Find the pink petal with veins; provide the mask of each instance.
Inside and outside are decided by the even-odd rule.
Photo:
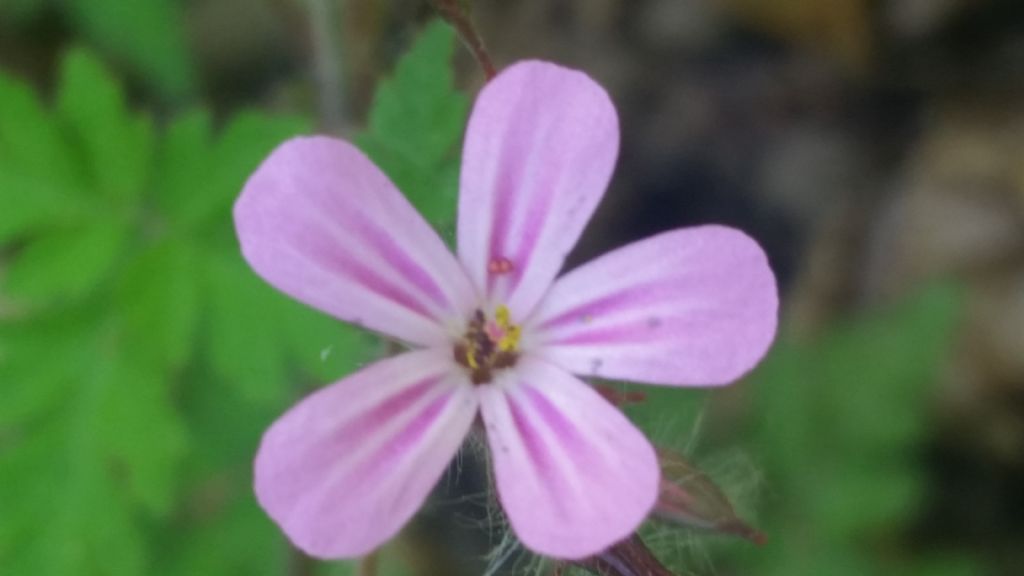
[[[458,222],[458,254],[475,284],[493,301],[507,304],[516,318],[527,315],[550,285],[604,193],[616,161],[619,139],[617,114],[606,92],[585,74],[548,63],[532,61],[514,64],[485,86],[478,97],[469,122],[463,155]]]
[[[639,430],[619,411],[586,384],[561,369],[538,359],[523,357],[514,370],[505,373],[495,384],[478,387],[482,413],[492,454],[499,497],[517,537],[531,550],[553,557],[576,559],[596,554],[632,534],[655,504],[660,474],[655,452]]]
[[[585,375],[667,385],[720,385],[738,379],[762,358],[776,334],[778,298],[776,284],[764,253],[755,241],[737,230],[719,226],[705,226],[666,232],[610,252],[560,278],[527,325],[537,343],[538,354],[572,372]]]
[[[265,433],[255,461],[255,490],[260,504],[298,547],[311,555],[324,558],[353,557],[367,553],[395,535],[423,503],[461,445],[478,411],[478,399],[463,373],[455,371],[449,354],[429,350],[406,353],[380,362],[308,396],[279,418]]]
[[[425,345],[445,343],[448,338],[446,326],[459,324],[467,316],[475,298],[473,288],[459,265],[438,236],[380,170],[351,144],[324,136],[292,139],[279,146],[249,179],[233,211],[243,254],[255,271],[276,288],[305,303],[342,319],[411,343]]]

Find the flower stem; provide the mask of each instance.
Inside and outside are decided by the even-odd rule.
[[[340,47],[337,28],[339,24],[337,0],[307,0],[309,12],[309,23],[312,35],[315,72],[318,89],[321,128],[330,133],[340,133],[344,126],[343,106],[344,92]]]
[[[464,0],[431,0],[439,15],[443,18],[453,27],[482,69],[488,81],[494,78],[496,74],[496,70],[484,44],[483,40],[473,23],[464,5]]]

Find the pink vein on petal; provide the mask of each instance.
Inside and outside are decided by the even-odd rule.
[[[586,323],[607,313],[616,311],[622,308],[623,304],[634,301],[643,294],[647,287],[642,286],[636,288],[618,292],[587,302],[582,303],[546,320],[538,326],[538,329],[547,331],[554,330],[561,326],[582,322]]]
[[[415,407],[415,414],[385,437],[379,436],[379,429],[387,421],[376,420],[376,427],[367,417],[360,418],[360,425],[345,428],[336,434],[335,441],[344,436],[344,441],[337,443],[331,451],[340,459],[350,458],[347,466],[320,489],[322,494],[378,489],[382,474],[394,468],[397,459],[408,453],[411,446],[436,422],[438,417],[454,396],[449,389],[424,402],[425,406]],[[436,384],[436,380],[419,384],[411,394],[401,394],[399,398],[393,398],[388,409],[397,411],[401,405],[406,409],[413,408],[416,403],[427,396],[426,392]],[[359,442],[374,437],[374,444],[368,449],[360,450]],[[365,435],[355,434],[361,427]],[[332,462],[324,462],[326,466],[331,467]],[[328,453],[322,451],[321,458]],[[311,503],[320,501],[314,498]]]
[[[364,479],[368,480],[389,467],[397,457],[407,453],[409,446],[414,444],[427,431],[444,409],[452,401],[453,395],[450,391],[433,400],[411,421],[387,441],[383,450],[377,454],[369,461],[369,465],[364,472]]]
[[[535,424],[530,421],[515,399],[509,396],[507,400],[512,421],[526,451],[528,465],[534,468],[541,480],[551,486],[559,485],[564,486],[563,474],[555,470],[556,465],[553,456],[549,451],[544,440],[540,436],[540,431],[535,428]],[[565,516],[564,506],[570,503],[555,499],[552,503],[559,515]]]
[[[337,431],[337,436],[346,438],[359,439],[367,437],[373,430],[390,421],[402,414],[434,388],[443,377],[435,376],[423,380],[383,400],[374,408],[365,412],[355,419],[347,423]]]
[[[523,390],[529,402],[546,425],[555,435],[562,440],[569,456],[583,469],[588,469],[587,462],[592,455],[589,448],[580,435],[577,428],[551,400],[530,385],[526,385]]]
[[[452,304],[449,299],[423,266],[411,258],[407,251],[400,247],[392,236],[372,221],[358,214],[352,214],[352,225],[368,240],[370,244],[382,258],[396,268],[400,275],[408,280],[442,309],[450,308]]]
[[[361,261],[334,247],[320,245],[315,236],[311,236],[309,240],[303,247],[303,251],[298,256],[307,258],[343,277],[357,281],[376,293],[391,299],[406,309],[426,318],[433,318],[431,312],[417,299],[405,290],[383,277]]]
[[[554,195],[549,193],[545,189],[542,194],[536,192],[541,187],[535,187],[534,193],[529,202],[529,207],[526,212],[525,219],[525,227],[522,231],[522,239],[515,255],[514,261],[519,265],[514,269],[516,285],[522,280],[524,272],[533,255],[542,234],[545,220],[544,215],[548,213],[554,200]]]

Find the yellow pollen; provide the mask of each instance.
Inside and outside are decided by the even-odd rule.
[[[511,323],[510,311],[506,305],[499,305],[495,311],[495,321],[497,325],[501,330],[502,335],[497,343],[498,349],[502,351],[512,351],[517,347],[521,333],[520,327]]]
[[[506,305],[502,304],[497,307],[495,311],[495,318],[497,325],[503,329],[507,329],[511,326],[510,317],[510,311]]]
[[[475,384],[483,384],[491,381],[495,371],[505,369],[515,365],[518,358],[517,348],[521,339],[521,328],[512,323],[511,313],[507,306],[501,305],[494,309],[493,320],[488,320],[484,312],[478,308],[468,322],[467,329],[461,341],[456,342],[453,349],[455,361],[468,370],[471,381]]]
[[[499,350],[504,351],[510,351],[515,350],[518,344],[521,332],[519,326],[509,326],[498,343]]]

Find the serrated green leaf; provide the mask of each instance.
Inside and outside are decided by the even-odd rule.
[[[133,351],[157,366],[175,368],[184,366],[194,347],[192,339],[197,325],[200,302],[199,295],[199,279],[195,276],[198,259],[189,243],[181,239],[170,239],[148,248],[136,256],[126,267],[120,278],[114,301],[127,341],[132,342]]]
[[[88,218],[90,211],[86,206],[71,195],[66,187],[36,176],[21,174],[0,165],[0,206],[4,207],[0,213],[0,244],[19,238],[29,236],[52,227],[65,227],[85,222]]]
[[[168,383],[162,372],[134,359],[123,358],[115,364],[104,390],[97,433],[101,439],[103,452],[109,464],[126,483],[134,501],[155,514],[166,514],[170,509],[178,482],[177,470],[186,452],[186,433],[184,425],[170,399]]]
[[[167,216],[177,225],[186,228],[204,224],[215,215],[219,217],[229,213],[229,209],[250,174],[274,147],[289,138],[308,131],[309,123],[305,119],[286,116],[274,117],[252,112],[242,113],[232,118],[215,142],[212,136],[209,118],[204,112],[193,112],[172,124],[160,153],[157,201]]]
[[[0,75],[0,207],[0,243],[48,225],[67,223],[81,216],[85,208],[76,198],[82,191],[81,166],[76,163],[69,147],[57,124],[43,108],[32,90],[27,86]]]
[[[270,116],[254,111],[240,112],[227,124],[217,142],[214,154],[217,160],[219,186],[233,191],[231,198],[237,195],[245,181],[262,160],[278,145],[288,138],[307,133],[312,128],[308,119],[296,116]]]
[[[48,302],[58,299],[72,299],[80,297],[94,289],[105,279],[128,237],[128,231],[123,223],[113,218],[97,221],[88,226],[63,230],[35,239],[19,252],[9,269],[3,285],[5,291],[9,296],[31,302]]]
[[[65,57],[62,63],[57,109],[67,131],[82,152],[88,176],[97,197],[110,200],[113,206],[119,206],[137,197],[143,192],[151,167],[154,144],[153,128],[148,119],[130,114],[119,85],[105,67],[91,55],[83,51],[71,51]]]
[[[4,328],[3,339],[0,343],[0,397],[4,398],[0,406],[0,429],[17,426],[45,414],[63,401],[67,393],[68,383],[74,380],[86,360],[87,344],[74,318],[62,319],[55,323],[40,321],[16,324],[0,324]]]
[[[103,47],[119,60],[127,63],[154,88],[164,95],[177,100],[188,95],[195,89],[195,79],[185,35],[182,11],[179,3],[169,0],[66,0],[69,9],[79,27],[94,43]]]
[[[175,120],[169,125],[158,150],[157,176],[154,188],[156,202],[162,216],[174,224],[190,221],[189,214],[196,212],[195,205],[203,202],[208,193],[206,185],[210,170],[216,166],[212,157],[213,137],[210,114],[203,110],[193,110]]]
[[[217,575],[234,576],[276,576],[287,572],[289,557],[289,548],[279,530],[255,504],[251,498],[235,495],[227,508],[198,520],[187,529],[176,534],[178,541],[173,543],[173,554],[160,574],[168,576]]]
[[[79,186],[81,182],[80,167],[74,163],[72,153],[59,126],[41,104],[37,96],[30,87],[0,74],[0,171],[9,171],[42,178],[49,184],[71,188]]]
[[[294,301],[285,301],[282,307],[282,329],[289,351],[305,371],[319,383],[327,383],[338,379],[354,371],[382,352],[382,342],[364,329],[344,323],[328,315]]]
[[[436,225],[445,226],[454,221],[457,192],[458,156],[456,149],[464,129],[468,107],[468,99],[454,89],[451,61],[455,43],[454,32],[442,22],[436,21],[426,27],[407,54],[399,62],[393,75],[382,83],[377,91],[370,114],[368,130],[357,139],[359,145],[386,173],[427,219]]]
[[[6,548],[0,549],[0,564],[13,573],[43,576],[62,576],[82,574],[113,574],[132,576],[145,574],[145,550],[129,504],[107,463],[99,430],[104,419],[104,400],[117,360],[103,344],[104,338],[97,338],[82,347],[87,351],[67,387],[60,410],[51,416],[15,429],[5,446],[0,448],[0,512],[10,527]]]
[[[454,77],[451,64],[456,38],[450,27],[440,21],[434,21],[421,32],[408,52],[400,59],[392,76],[383,82],[378,89],[369,118],[369,134],[382,139],[393,149],[427,164],[437,164],[449,155],[451,147],[461,136],[468,104],[466,98],[453,89]]]
[[[281,296],[250,272],[240,260],[216,255],[207,260],[205,270],[207,310],[205,316],[208,320],[209,341],[206,347],[210,355],[211,364],[216,374],[250,401],[266,404],[280,404],[288,395],[289,382],[286,377],[286,352],[283,340],[278,332],[280,301]]]

